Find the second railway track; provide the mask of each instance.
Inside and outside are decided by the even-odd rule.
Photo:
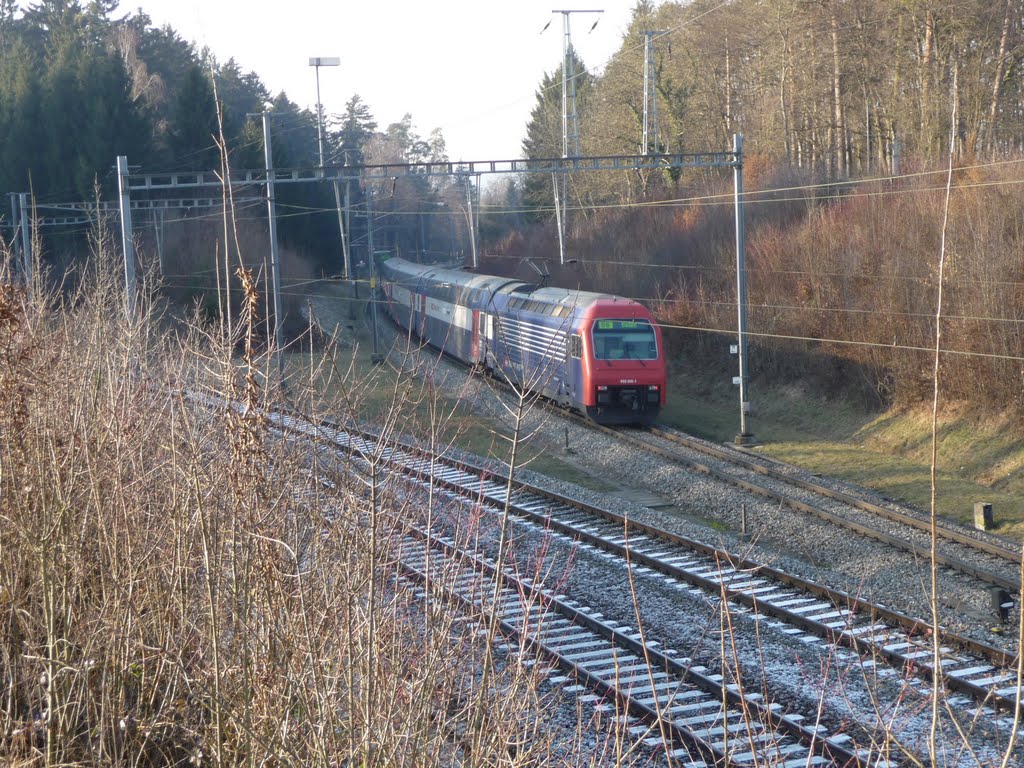
[[[747,493],[774,501],[790,509],[902,550],[923,561],[930,560],[929,522],[913,515],[895,510],[861,497],[801,478],[792,472],[784,472],[737,450],[730,450],[662,428],[635,430],[605,427],[572,417],[586,427],[698,473],[738,488]],[[940,523],[936,528],[940,546],[935,560],[939,565],[1008,591],[1016,597],[1021,591],[1020,566],[1021,554],[1008,546],[967,534]],[[889,529],[879,524],[880,519]]]
[[[353,455],[377,454],[394,469],[419,482],[432,485],[498,513],[507,503],[517,519],[589,547],[615,554],[621,561],[659,573],[682,586],[699,588],[712,598],[721,597],[778,620],[794,631],[849,648],[859,658],[865,655],[933,682],[936,668],[932,654],[932,628],[923,620],[751,560],[523,482],[509,480],[488,469],[441,456],[425,455],[420,448],[395,443],[378,449],[375,435],[328,424],[312,424],[297,416],[273,414],[282,429],[323,437]],[[1020,689],[1016,657],[1002,649],[940,629],[940,660],[944,684],[980,704],[1011,711],[1019,707]]]

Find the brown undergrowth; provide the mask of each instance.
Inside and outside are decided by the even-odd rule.
[[[197,320],[186,327],[162,322],[156,303],[143,297],[137,315],[128,320],[116,262],[102,253],[72,295],[28,294],[0,273],[0,764],[13,766],[130,765],[307,765],[340,766],[526,765],[553,760],[536,669],[497,660],[485,690],[476,689],[483,640],[455,612],[426,606],[398,578],[395,548],[407,526],[438,512],[443,502],[421,503],[386,472],[355,473],[317,440],[290,441],[274,431],[262,413],[280,398],[268,357],[257,357],[254,335],[260,327],[251,275],[240,273],[248,301],[235,339]],[[358,418],[360,405],[316,402],[300,380],[287,386],[304,409],[346,420]],[[433,395],[396,386],[385,428],[395,436],[409,427],[402,403]],[[237,401],[239,408],[195,403],[185,391]],[[468,541],[480,536],[478,515],[457,533]],[[328,355],[321,363],[345,377],[348,367]],[[446,568],[438,563],[433,578],[446,579]],[[438,441],[451,440],[438,424]]]

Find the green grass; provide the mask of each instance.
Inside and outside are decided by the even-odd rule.
[[[792,387],[749,391],[753,407],[747,427],[761,443],[755,450],[782,461],[877,490],[885,496],[927,510],[931,504],[931,415],[927,409],[878,413],[865,410],[847,402],[827,401]],[[939,516],[972,525],[974,502],[992,502],[997,533],[1024,540],[1024,443],[1020,442],[1021,429],[1006,417],[994,417],[949,408],[940,420],[936,505]],[[698,377],[676,375],[670,381],[670,407],[664,412],[664,421],[696,435],[718,441],[731,441],[739,431],[739,402],[737,389],[728,382],[711,382]]]

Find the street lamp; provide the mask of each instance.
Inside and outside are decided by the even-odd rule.
[[[323,66],[335,67],[340,65],[340,57],[309,57],[309,66],[314,67],[316,72],[318,142],[319,158],[319,177],[323,179],[324,157],[322,106],[320,95],[319,68]],[[348,244],[346,238],[345,216],[343,216],[341,195],[337,178],[333,182],[333,189],[335,197],[342,251],[344,274],[344,279],[348,280],[351,276],[351,268]],[[346,188],[345,204],[346,210],[348,205],[348,193]]]
[[[319,166],[322,172],[324,164],[323,130],[322,107],[320,95],[319,68],[322,66],[340,66],[340,57],[309,57],[309,66],[315,67],[316,73],[317,107],[318,144],[319,152]]]

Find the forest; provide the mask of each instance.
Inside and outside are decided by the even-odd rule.
[[[1019,0],[700,0],[660,3],[638,0],[618,53],[605,64],[573,59],[582,155],[725,151],[743,134],[752,374],[808,381],[828,391],[856,382],[863,395],[885,404],[917,401],[928,395],[927,359],[936,334],[939,256],[946,255],[942,314],[943,380],[949,395],[999,409],[1021,408],[1022,205],[1018,191],[1024,136],[1024,3]],[[317,166],[317,115],[266,89],[258,75],[184,41],[171,27],[157,28],[143,12],[119,12],[116,0],[38,0],[19,12],[12,0],[0,2],[0,192],[31,192],[42,217],[53,201],[109,199],[116,193],[112,162],[120,154],[148,172],[261,168],[263,148],[258,114],[272,101],[275,168]],[[571,267],[559,268],[552,179],[535,173],[467,190],[467,178],[409,174],[375,205],[376,249],[429,260],[465,256],[475,208],[484,269],[516,273],[525,258],[548,260],[555,281],[640,296],[658,310],[676,352],[709,365],[731,365],[721,353],[736,326],[732,175],[724,169],[572,173],[564,202]],[[328,117],[325,139],[325,164],[446,161],[443,135],[418,136],[413,115],[382,129],[356,93],[342,114]],[[280,231],[290,280],[337,275],[341,249],[335,196],[329,185],[293,185],[279,192]],[[170,295],[192,300],[211,289],[210,264],[222,238],[219,215],[183,212],[164,239],[171,256],[163,276]],[[562,155],[561,64],[556,63],[537,86],[535,107],[524,131],[523,157],[546,158]],[[86,250],[83,227],[44,231],[42,261],[61,274]],[[265,259],[266,212],[253,203],[226,247],[252,263]],[[347,233],[355,259],[366,262],[366,191],[357,183],[348,190],[352,215]],[[647,147],[643,146],[644,63],[652,64],[653,97]],[[6,239],[16,231],[3,213]],[[154,246],[142,232],[142,254]]]

